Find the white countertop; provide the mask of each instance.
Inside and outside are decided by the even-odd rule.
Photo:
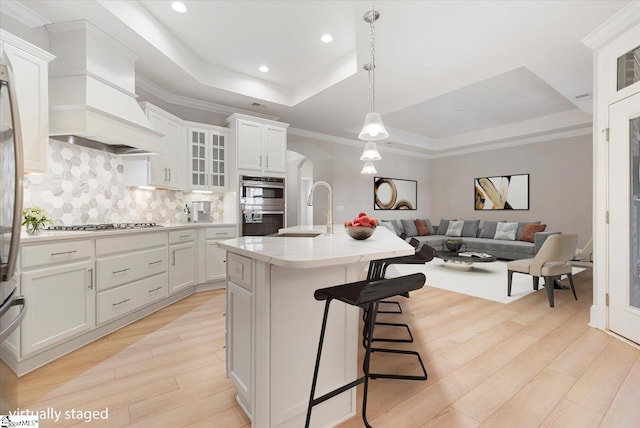
[[[173,230],[216,227],[235,227],[238,225],[231,223],[175,223],[171,224],[161,224],[160,227],[156,227],[133,229],[108,230],[94,231],[51,231],[45,230],[36,235],[29,235],[23,230],[21,234],[21,242],[26,243],[34,243],[42,241],[52,241],[64,239],[81,239],[103,237],[107,237],[124,234],[139,233],[165,232]]]
[[[241,237],[222,241],[217,244],[227,251],[279,266],[289,268],[302,269],[362,262],[383,258],[401,256],[414,254],[414,248],[384,227],[378,227],[370,238],[363,240],[355,240],[348,236],[342,224],[336,224],[332,235],[325,235],[326,226],[322,225],[281,229],[279,233],[303,233],[313,231],[324,233],[315,237],[278,237],[274,236],[252,237]]]

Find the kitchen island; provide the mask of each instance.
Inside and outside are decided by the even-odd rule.
[[[279,232],[285,236],[245,237],[222,241],[218,245],[227,251],[227,374],[237,387],[237,401],[251,419],[253,427],[300,427],[304,425],[324,305],[313,298],[315,289],[358,281],[368,261],[383,258],[414,254],[414,248],[382,226],[378,228],[370,239],[359,241],[350,238],[342,226],[336,225],[334,234],[310,236],[326,230],[324,226],[286,229]],[[359,341],[358,309],[336,301],[331,308],[318,381],[317,396],[353,380],[358,376],[357,358]],[[355,415],[356,395],[354,389],[314,407],[311,426],[332,426]]]

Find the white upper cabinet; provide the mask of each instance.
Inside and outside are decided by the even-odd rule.
[[[235,139],[237,152],[237,164],[238,172],[259,173],[269,173],[282,174],[286,173],[286,157],[287,137],[286,130],[288,124],[239,114],[235,114],[226,119],[232,131],[232,135]]]
[[[53,55],[5,31],[0,28],[0,63],[9,64],[12,68],[15,81],[16,93],[20,115],[23,140],[24,162],[24,169],[26,173],[46,173],[48,166],[49,113],[48,92],[48,63],[55,58]]]
[[[186,189],[186,181],[187,130],[181,119],[180,119],[148,102],[144,102],[140,104],[144,110],[151,125],[164,135],[157,148],[158,155],[130,156],[124,158],[125,166],[125,184],[129,186],[152,186],[173,189]]]
[[[191,123],[188,129],[189,155],[189,170],[188,174],[189,186],[190,190],[225,190],[228,184],[226,168],[228,151],[228,130],[215,126],[208,126],[201,124]]]

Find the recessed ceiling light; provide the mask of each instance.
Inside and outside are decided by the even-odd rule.
[[[262,65],[259,67],[259,71],[260,71],[264,73],[265,73],[269,71],[269,69],[266,65]]]
[[[173,1],[171,5],[174,11],[181,13],[186,13],[187,9],[186,5],[183,3],[179,1]]]
[[[324,43],[331,43],[333,40],[333,38],[331,34],[324,34],[323,36],[322,34],[321,41]]]

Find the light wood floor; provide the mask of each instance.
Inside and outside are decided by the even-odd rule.
[[[507,305],[427,287],[412,294],[411,299],[402,301],[405,319],[409,320],[416,342],[406,348],[419,349],[430,377],[424,382],[376,379],[371,381],[368,410],[369,422],[376,427],[633,427],[640,425],[640,351],[600,331],[587,326],[592,289],[591,272],[587,270],[576,276],[579,301],[574,301],[569,291],[556,291],[556,308],[549,308],[544,289]],[[81,420],[41,421],[41,427],[80,426],[101,427],[245,427],[251,424],[235,402],[235,389],[225,375],[224,350],[224,290],[196,294],[79,350],[19,379],[0,363],[2,399],[11,406],[36,410],[109,410],[109,419],[86,424]],[[413,372],[413,360],[374,354],[375,370]],[[358,415],[340,426],[361,427],[363,422]]]

